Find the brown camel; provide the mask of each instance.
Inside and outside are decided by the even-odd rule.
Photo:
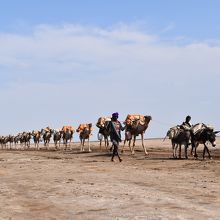
[[[88,124],[80,124],[76,131],[79,132],[79,136],[81,144],[80,145],[82,153],[84,150],[85,152],[84,148],[85,140],[88,139],[88,142],[89,152],[91,152],[90,145],[90,139],[92,128],[92,123]]]
[[[125,122],[126,129],[125,130],[125,137],[124,144],[122,148],[122,153],[125,146],[126,141],[130,142],[129,143],[129,147],[132,154],[134,154],[134,150],[136,138],[139,134],[141,134],[142,146],[146,155],[148,155],[148,153],[144,144],[144,134],[148,127],[150,120],[152,120],[152,117],[150,116],[144,116],[136,117],[138,115],[135,115],[135,117],[130,117],[132,115],[128,115]],[[130,146],[132,138],[133,136],[133,145],[132,147]]]
[[[37,131],[33,130],[32,133],[33,138],[35,147],[38,151],[39,149],[39,145],[41,136],[41,132],[36,130]]]
[[[106,149],[107,149],[109,145],[109,141],[108,139],[109,135],[109,131],[108,131],[107,127],[109,123],[110,120],[111,122],[111,118],[109,117],[101,117],[98,119],[98,123],[97,121],[96,126],[99,128],[98,137],[103,136],[104,138],[104,140]],[[102,140],[103,138],[99,138],[100,142],[100,149],[101,151]]]
[[[48,151],[49,149],[49,144],[52,134],[52,129],[49,128],[49,126],[44,129],[41,129],[41,133],[43,136],[44,146],[46,146]]]

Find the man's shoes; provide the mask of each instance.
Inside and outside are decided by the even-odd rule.
[[[115,162],[113,158],[110,160],[113,162]]]
[[[123,159],[119,158],[119,162],[122,162],[122,160]]]

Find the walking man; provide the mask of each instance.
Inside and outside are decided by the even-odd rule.
[[[109,123],[107,128],[109,132],[111,141],[113,145],[113,152],[112,156],[111,161],[114,162],[114,157],[117,155],[119,159],[120,163],[122,160],[119,155],[118,149],[119,145],[119,142],[121,142],[121,131],[123,131],[125,129],[118,120],[118,116],[119,116],[118,112],[116,112],[112,114],[112,117],[110,123]]]

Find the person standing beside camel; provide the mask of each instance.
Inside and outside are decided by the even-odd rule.
[[[118,152],[119,142],[121,142],[121,131],[123,131],[125,129],[118,120],[118,116],[119,116],[118,112],[116,112],[112,114],[112,117],[110,122],[107,127],[107,128],[109,132],[111,141],[113,145],[113,152],[112,156],[111,161],[114,162],[114,157],[117,155],[119,159],[120,163],[122,160],[120,157]]]

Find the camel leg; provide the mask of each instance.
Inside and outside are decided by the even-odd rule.
[[[135,154],[134,150],[136,138],[136,136],[135,134],[133,140],[133,144],[132,149],[130,146],[131,151],[131,154],[134,155]]]
[[[83,151],[83,142],[82,138],[80,138],[80,142],[81,152]]]
[[[128,145],[131,152],[132,154],[131,142],[131,138],[128,142]]]
[[[105,145],[107,151],[108,149],[108,137],[105,137]]]
[[[80,151],[82,151],[82,140],[80,138]]]
[[[124,148],[127,140],[126,139],[125,137],[124,143],[122,147],[121,152],[122,154],[124,152]]]
[[[81,151],[83,152],[84,151],[84,147],[85,139],[82,139],[81,142]]]
[[[108,135],[106,138],[106,145],[107,143],[106,147],[107,152],[108,150],[109,144]]]
[[[85,147],[84,149],[85,143],[85,139],[83,139],[83,151],[85,151]]]
[[[108,146],[107,145],[107,141],[106,137],[104,137],[105,145],[107,151]]]
[[[146,156],[147,154],[148,156],[148,153],[146,149],[146,146],[144,144],[144,133],[142,133],[141,136],[142,142],[142,146],[144,150]]]
[[[89,152],[91,152],[92,151],[90,147],[90,139],[88,137],[88,142]]]
[[[67,150],[67,139],[65,139],[65,150]]]
[[[101,150],[102,140],[100,140],[100,152]]]

